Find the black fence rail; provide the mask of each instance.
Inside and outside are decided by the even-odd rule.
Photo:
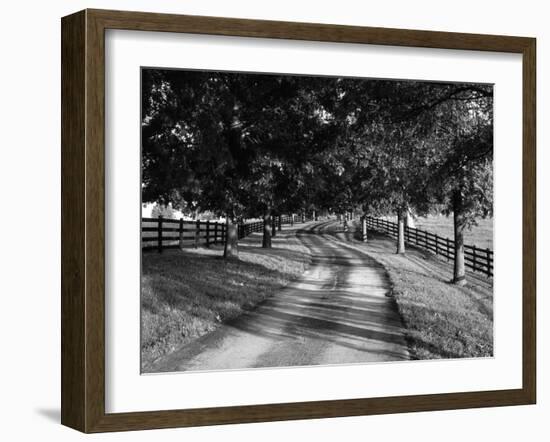
[[[455,245],[454,240],[423,230],[409,227],[405,227],[405,242],[427,250],[437,255],[443,256],[448,260],[454,260],[454,249]],[[483,273],[490,277],[493,277],[493,251],[490,249],[484,249],[471,245],[464,245],[464,254],[465,266],[471,270]],[[382,219],[371,217],[366,217],[367,227],[369,229],[380,231],[394,238],[398,237],[398,224]]]
[[[141,229],[141,242],[142,250],[156,250],[160,253],[165,249],[204,245],[208,246],[219,243],[224,243],[226,238],[226,223],[221,221],[170,219],[160,217],[158,218],[142,218]],[[310,221],[313,217],[297,215],[280,215],[272,217],[273,227],[280,229],[283,224],[291,224]],[[241,239],[255,232],[263,232],[263,221],[255,221],[237,224],[238,239]]]
[[[142,250],[157,250],[160,252],[164,249],[177,248],[194,245],[204,244],[208,245],[222,242],[225,240],[226,228],[225,223],[213,221],[188,221],[181,219],[167,219],[161,217],[157,218],[142,218],[141,234]]]
[[[255,232],[262,232],[263,230],[263,221],[255,221],[257,222],[252,222],[240,224],[238,226],[238,238],[241,239]]]

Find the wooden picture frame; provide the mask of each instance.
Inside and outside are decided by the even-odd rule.
[[[533,38],[300,23],[99,10],[84,10],[62,19],[62,365],[62,424],[86,432],[97,432],[334,417],[529,404],[536,401],[536,277],[536,96],[536,42]],[[105,412],[105,114],[105,29],[152,31],[282,39],[501,52],[522,54],[523,60],[523,325],[522,387],[518,389],[323,401],[109,414]]]

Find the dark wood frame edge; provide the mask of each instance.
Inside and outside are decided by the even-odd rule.
[[[529,404],[536,403],[536,40],[532,38],[302,23],[99,10],[85,10],[62,18],[62,202],[62,294],[61,305],[62,327],[62,368],[61,423],[84,432],[97,432],[317,418]],[[523,57],[523,383],[522,389],[277,404],[110,414],[105,413],[104,251],[104,134],[104,29],[120,29],[338,42],[520,53]]]

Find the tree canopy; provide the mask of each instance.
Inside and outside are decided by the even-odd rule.
[[[276,213],[318,210],[340,213],[351,210],[386,214],[408,209],[423,213],[435,210],[451,213],[460,210],[462,227],[469,227],[479,216],[492,216],[493,102],[492,85],[393,80],[155,69],[142,69],[142,199],[184,210],[209,210],[234,220],[244,217],[258,217]]]

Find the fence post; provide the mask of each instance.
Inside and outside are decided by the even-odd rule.
[[[478,249],[474,246],[472,247],[473,255],[473,261],[472,263],[474,272],[475,271],[477,271],[477,258],[476,249]]]
[[[163,217],[160,215],[159,215],[157,227],[158,239],[158,252],[161,253],[162,253],[162,233],[163,221]]]
[[[282,229],[282,217],[280,214],[278,217],[278,231],[281,231]]]
[[[206,222],[206,247],[209,247],[210,245],[210,222],[208,219]]]
[[[435,249],[436,255],[439,255],[439,237],[436,233],[435,238]]]
[[[490,250],[488,247],[486,250],[486,258],[487,262],[486,271],[487,276],[491,276],[492,275],[490,259]]]
[[[218,227],[218,223],[217,220],[214,224],[214,239],[213,243],[216,244],[217,242]]]
[[[367,220],[365,216],[361,218],[362,230],[362,240],[363,242],[367,242]]]
[[[179,248],[182,249],[183,249],[183,218],[180,218],[179,223]]]
[[[198,219],[196,220],[195,235],[195,240],[194,247],[195,249],[198,248],[200,236],[200,220]]]

